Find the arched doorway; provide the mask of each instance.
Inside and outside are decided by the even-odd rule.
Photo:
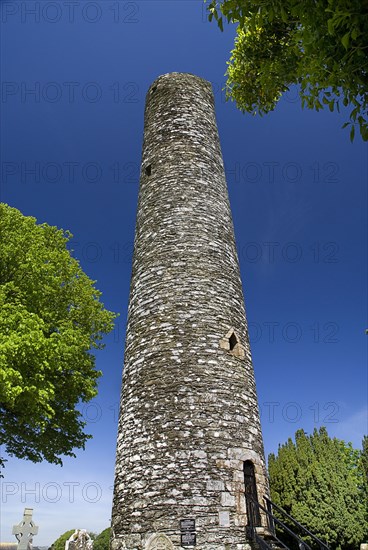
[[[261,518],[259,508],[256,503],[258,503],[258,499],[256,482],[255,475],[254,464],[249,460],[244,462],[243,468],[244,474],[245,496],[247,513],[248,525],[253,526],[251,527],[261,526]]]

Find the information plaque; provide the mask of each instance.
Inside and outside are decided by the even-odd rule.
[[[184,519],[180,521],[181,539],[181,547],[192,547],[196,546],[195,519]]]
[[[195,531],[196,529],[195,524],[195,520],[193,519],[182,519],[184,520],[180,520],[180,530],[183,532],[188,532]]]
[[[196,533],[190,532],[186,532],[181,534],[181,546],[183,547],[196,546]]]

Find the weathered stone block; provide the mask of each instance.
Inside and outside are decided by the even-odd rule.
[[[219,526],[222,527],[230,527],[230,515],[228,511],[219,511]]]
[[[225,485],[223,481],[217,480],[208,480],[206,486],[207,491],[222,491],[225,489]]]
[[[235,496],[230,494],[229,492],[222,492],[221,495],[221,506],[227,507],[231,507],[235,506]]]

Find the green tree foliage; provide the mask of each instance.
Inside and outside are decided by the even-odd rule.
[[[264,114],[272,110],[283,93],[293,84],[298,85],[302,105],[318,111],[326,106],[332,111],[339,110],[341,104],[352,107],[350,118],[343,127],[350,126],[350,139],[354,140],[355,126],[359,127],[362,138],[368,141],[368,0],[280,0],[208,0],[209,19],[216,19],[222,31],[224,18],[229,22],[238,24],[234,50],[228,64],[227,97],[235,101],[239,109],[245,112]]]
[[[51,545],[50,550],[65,550],[65,544],[67,540],[72,536],[75,531],[75,529],[71,529],[66,532],[62,535]]]
[[[96,537],[94,541],[93,548],[95,550],[109,550],[110,536],[111,532],[111,528],[109,527],[104,530]]]
[[[351,444],[328,436],[326,429],[322,427],[319,431],[315,430],[309,437],[301,429],[295,433],[295,444],[290,438],[286,444],[279,447],[277,456],[269,454],[269,470],[271,494],[271,500],[281,507],[309,530],[336,550],[356,549],[363,542],[366,534],[365,513],[367,501],[362,489],[360,464],[362,452],[352,448]],[[289,523],[290,528],[294,529],[293,523]]]
[[[366,504],[365,517],[365,536],[364,538],[366,542],[368,539],[368,436],[364,436],[362,444],[362,450],[359,463],[360,473],[360,479],[361,481],[360,486],[363,492]]]
[[[67,248],[67,244],[72,235],[47,224],[37,224],[35,218],[24,216],[16,209],[0,203],[0,443],[9,455],[38,462],[44,459],[49,462],[63,464],[60,455],[74,456],[72,448],[84,448],[86,440],[91,437],[83,432],[85,423],[75,405],[88,401],[96,395],[97,380],[101,373],[95,370],[95,358],[91,351],[102,348],[101,338],[112,329],[115,315],[105,309],[99,299],[101,294],[94,286],[95,282],[89,279]]]
[[[365,487],[366,486],[368,486],[368,436],[364,436],[362,444],[361,463],[362,473]]]

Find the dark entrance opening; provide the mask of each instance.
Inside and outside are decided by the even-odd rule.
[[[254,527],[261,526],[261,520],[259,508],[257,505],[258,501],[257,489],[255,475],[254,464],[250,461],[245,461],[243,466],[244,474],[245,493],[248,525]]]

